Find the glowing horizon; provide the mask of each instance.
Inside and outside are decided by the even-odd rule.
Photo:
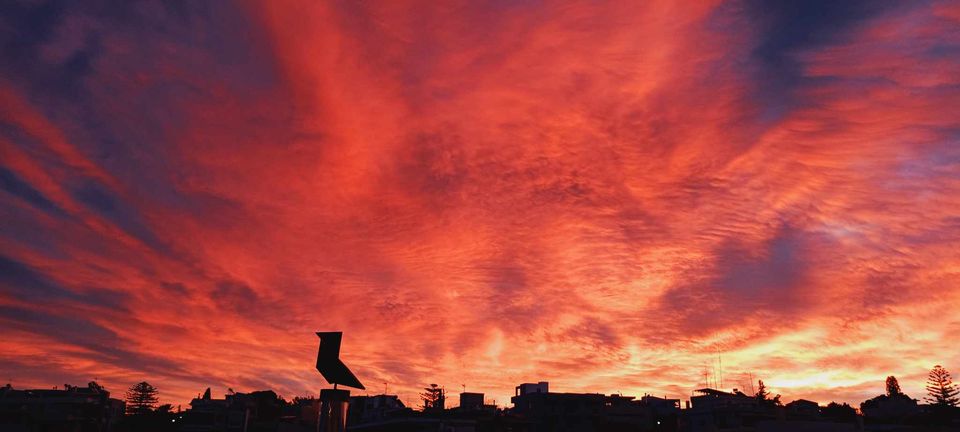
[[[960,350],[946,343],[960,332],[960,54],[960,6],[955,2],[721,2],[572,3],[546,2],[355,3],[255,2],[231,10],[227,4],[4,5],[0,89],[0,326],[5,338],[0,374],[18,388],[87,383],[94,378],[116,395],[143,379],[159,388],[162,403],[185,404],[197,393],[272,389],[289,399],[325,387],[314,367],[318,331],[344,331],[342,358],[374,395],[387,386],[408,404],[429,383],[481,392],[504,407],[520,382],[550,381],[551,390],[688,397],[722,353],[724,389],[745,388],[750,374],[784,398],[857,403],[882,393],[887,375],[897,376],[905,393],[921,399],[926,374],[936,363],[960,373]]]

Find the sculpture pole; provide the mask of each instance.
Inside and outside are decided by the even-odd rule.
[[[320,340],[320,345],[317,360],[317,369],[327,382],[334,385],[334,389],[323,389],[320,393],[320,403],[318,413],[317,432],[345,432],[350,394],[349,390],[336,389],[338,384],[361,389],[365,389],[361,383],[339,358],[340,345],[342,337],[342,332],[316,332]]]
[[[320,404],[318,416],[318,432],[345,432],[350,393],[348,390],[335,389],[322,389],[320,395]]]

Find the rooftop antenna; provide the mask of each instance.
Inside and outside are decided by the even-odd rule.
[[[704,366],[703,368],[707,370],[707,387],[712,388],[717,388],[717,365],[711,362]]]
[[[719,379],[720,383],[719,386],[722,390],[723,386],[723,380],[722,361],[722,357],[721,352],[719,348],[719,342],[716,346],[719,368]]]
[[[384,395],[387,395],[388,393],[388,382],[384,382]]]
[[[717,385],[716,378],[716,365],[711,360],[710,366],[706,366],[708,373],[709,383],[708,387],[715,389]]]
[[[466,391],[466,387],[465,384],[461,384],[462,388],[462,390],[465,394]]]

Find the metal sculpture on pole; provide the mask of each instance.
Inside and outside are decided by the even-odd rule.
[[[349,390],[337,389],[337,385],[341,385],[361,389],[366,389],[363,385],[339,358],[340,347],[342,338],[342,332],[317,332],[320,342],[317,359],[316,368],[329,384],[333,384],[334,388],[320,390],[320,407],[318,415],[318,432],[344,432],[346,428],[347,411],[349,404]]]

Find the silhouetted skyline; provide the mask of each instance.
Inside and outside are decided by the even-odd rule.
[[[956,1],[807,1],[389,2],[38,2],[0,1],[0,377],[19,389],[95,381],[116,392],[148,379],[170,403],[185,404],[209,386],[214,394],[269,389],[287,397],[319,393],[326,381],[316,372],[315,330],[336,329],[349,337],[341,357],[372,395],[385,390],[411,401],[431,383],[507,403],[516,384],[545,381],[566,392],[688,397],[695,388],[745,389],[762,378],[770,392],[791,400],[859,402],[878,396],[887,376],[896,376],[905,394],[920,395],[933,364],[960,371],[960,254],[960,7]]]
[[[695,389],[686,400],[645,394],[641,397],[631,395],[556,391],[547,381],[517,384],[508,407],[488,403],[483,393],[460,391],[458,406],[447,405],[448,393],[443,386],[434,383],[423,388],[419,410],[388,393],[355,395],[344,389],[323,389],[319,397],[295,397],[289,400],[269,389],[242,393],[231,390],[220,399],[209,387],[190,401],[187,408],[159,403],[159,390],[144,380],[128,389],[122,401],[94,381],[85,387],[65,385],[63,389],[15,389],[8,385],[0,388],[0,430],[81,430],[85,432],[325,432],[348,431],[409,432],[608,432],[714,432],[718,430],[746,432],[781,432],[788,431],[851,432],[859,431],[946,432],[960,429],[960,391],[947,370],[938,365],[929,371],[926,404],[902,392],[896,376],[886,377],[882,393],[855,406],[798,399],[784,403],[782,395],[770,393],[760,379],[755,393],[707,388]],[[357,378],[331,375],[326,367],[339,362],[333,349],[340,338],[339,332],[322,332],[318,368],[337,385]]]

